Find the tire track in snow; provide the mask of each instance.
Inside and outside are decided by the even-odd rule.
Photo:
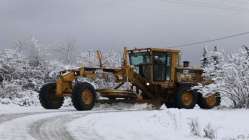
[[[55,111],[37,112],[20,113],[12,114],[4,114],[0,115],[0,140],[24,140],[28,139],[30,140],[35,139],[29,134],[30,128],[30,126],[36,122],[43,119],[50,118],[64,114],[68,114],[72,112],[61,110],[63,111]]]
[[[38,121],[32,124],[30,128],[30,132],[29,132],[31,136],[38,140],[72,140],[74,139],[66,129],[65,124],[66,124],[71,121],[80,117],[83,117],[88,115],[88,113],[84,114],[80,114],[76,113],[78,114],[62,115],[58,116],[49,118],[46,118]]]
[[[39,113],[33,113],[23,114],[15,116],[13,116],[13,118],[9,120],[6,120],[0,124],[0,140],[33,140],[34,138],[28,133],[30,130],[30,126],[37,121],[43,119],[57,116],[62,114],[64,112],[49,112],[43,113],[45,112],[41,112]],[[14,118],[14,117],[16,117],[18,118]]]
[[[104,113],[122,112],[131,111],[136,111],[134,110],[113,110],[109,111],[97,111],[77,112],[72,112],[69,114],[64,114],[42,119],[35,122],[30,126],[30,130],[29,133],[32,137],[38,140],[45,140],[43,139],[50,140],[73,140],[74,138],[67,129],[66,125],[72,121],[77,119],[79,118],[83,118],[91,114]],[[85,135],[88,135],[84,133],[86,132],[81,132]]]
[[[66,124],[78,118],[83,118],[91,114],[102,113],[121,112],[132,111],[136,111],[134,110],[109,110],[80,112],[68,110],[60,110],[56,111],[32,112],[22,113],[8,114],[4,114],[0,115],[0,140],[27,140],[25,139],[34,140],[32,139],[42,140],[46,139],[50,140],[58,140],[56,139],[63,140],[74,139],[68,131],[67,132]]]
[[[62,112],[60,111],[52,111],[50,112],[34,112],[20,113],[16,113],[2,114],[0,116],[0,125],[5,122],[13,120],[19,118],[31,115],[40,114],[49,113]]]

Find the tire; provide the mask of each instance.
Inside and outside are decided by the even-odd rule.
[[[164,103],[167,108],[176,108],[176,105],[175,96],[170,96],[170,98]]]
[[[175,108],[177,106],[173,103],[171,103],[165,102],[165,106],[168,108]]]
[[[190,109],[194,108],[197,102],[197,96],[191,89],[190,91],[190,86],[186,85],[183,85],[179,87],[176,94],[176,107],[180,109],[184,108],[185,109]]]
[[[221,101],[221,98],[219,93],[217,93],[212,95],[211,95],[207,97],[200,96],[198,100],[199,100],[198,103],[198,105],[201,107],[199,108],[206,109],[211,109],[215,107],[220,105]]]
[[[46,109],[58,109],[62,106],[64,101],[64,97],[57,97],[56,94],[56,83],[48,83],[44,85],[43,85],[41,89],[40,88],[39,96],[40,104]]]
[[[77,83],[76,83],[73,89],[72,96],[72,100],[73,106],[74,106],[76,110],[81,111],[86,110],[90,110],[94,107],[96,99],[96,92],[93,86],[90,84],[86,82],[79,82]]]

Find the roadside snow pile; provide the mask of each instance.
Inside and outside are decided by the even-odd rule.
[[[150,110],[154,109],[152,107],[152,105],[146,104],[137,104],[121,103],[113,103],[111,104],[96,104],[94,108],[92,109],[95,111],[103,110],[106,111],[125,110],[125,111],[128,110]]]
[[[249,138],[249,130],[247,122],[248,118],[249,112],[248,110],[202,110],[198,109],[194,110],[190,110],[166,109],[168,110],[152,111],[137,111],[119,112],[115,112],[111,111],[103,113],[96,113],[73,121],[66,126],[68,130],[77,140],[84,139],[92,139],[115,140],[119,139],[126,140],[138,139],[143,140],[166,140],[164,139],[171,140],[182,139],[186,140],[201,139],[214,139],[225,140],[238,139],[243,140]]]
[[[40,106],[31,106],[27,107],[23,106],[19,106],[15,104],[0,104],[0,117],[2,114],[2,116],[6,114],[14,114],[21,113],[19,114],[25,113],[29,113],[33,112],[31,113],[42,112],[53,112],[56,110],[47,110]],[[68,108],[67,110],[69,110]]]

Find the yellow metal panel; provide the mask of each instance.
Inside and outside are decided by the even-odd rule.
[[[178,60],[178,53],[172,53],[172,60],[171,73],[171,79],[174,83],[176,80],[176,69],[175,69],[177,65],[178,61],[177,58]]]
[[[181,51],[177,49],[161,48],[151,48],[152,51],[163,52],[175,53],[179,53]]]
[[[61,75],[61,79],[64,81],[73,81],[76,77],[75,78],[75,73],[71,71],[72,72],[66,72],[65,74]]]
[[[63,94],[63,81],[60,79],[59,78],[56,82],[56,95],[58,96],[62,96]]]

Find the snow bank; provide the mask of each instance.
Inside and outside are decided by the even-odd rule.
[[[121,103],[115,103],[111,104],[96,104],[94,108],[92,109],[95,111],[103,110],[106,111],[111,111],[126,110],[131,110],[129,111],[133,110],[135,111],[136,110],[150,110],[152,109],[152,105],[146,104],[137,104]]]
[[[42,112],[46,111],[45,109],[40,106],[25,107],[16,105],[17,104],[10,104],[6,105],[0,104],[0,115],[3,114],[8,114],[17,113],[21,113],[36,112]],[[55,110],[50,110],[53,111]]]
[[[194,139],[209,139],[206,135],[210,132],[214,135],[215,139],[249,139],[249,134],[248,121],[249,111],[247,110],[199,110],[201,109],[191,110],[165,109],[167,110],[141,111],[113,112],[98,113],[87,116],[73,121],[67,125],[67,128],[76,139],[85,139],[122,140],[140,139],[141,140],[150,140],[154,139],[157,140]],[[195,121],[197,126],[197,130],[199,135],[195,135],[191,130],[192,127],[191,122]]]

